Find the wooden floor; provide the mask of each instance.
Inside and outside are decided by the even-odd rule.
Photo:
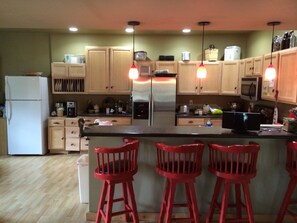
[[[78,184],[77,160],[81,154],[60,154],[58,155],[34,156],[0,156],[0,223],[16,223],[14,222],[27,223],[79,223],[90,222],[85,220],[88,209],[88,204],[80,204]]]

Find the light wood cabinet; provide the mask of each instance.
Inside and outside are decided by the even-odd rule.
[[[155,62],[156,70],[168,70],[169,73],[177,73],[177,62],[175,61],[157,61]]]
[[[278,99],[280,102],[292,104],[296,104],[297,100],[297,48],[293,48],[291,49],[283,50],[279,52],[279,70],[277,78],[278,95]]]
[[[222,73],[221,90],[221,94],[224,95],[239,95],[239,93],[240,93],[238,89],[239,83],[239,61],[237,60],[233,61],[224,61],[222,65]]]
[[[48,148],[50,151],[65,150],[65,130],[64,126],[65,118],[61,117],[52,117],[48,119]]]
[[[243,59],[244,60],[240,60],[239,63],[239,74],[238,79],[239,77],[238,82],[238,93],[240,96],[241,92],[241,78],[245,76],[245,60]]]
[[[209,95],[217,95],[220,93],[221,85],[221,66],[222,68],[221,62],[204,62],[204,64],[207,70],[207,73],[206,78],[200,79],[199,82],[199,94],[204,95],[202,94]]]
[[[8,151],[7,150],[7,131],[6,118],[4,118],[0,117],[0,155],[7,155]]]
[[[257,76],[262,75],[263,59],[262,55],[257,57],[254,57],[245,59],[245,75],[248,76],[259,75]]]
[[[275,80],[269,80],[265,79],[265,71],[269,64],[270,64],[271,58],[271,53],[264,55],[263,59],[262,84],[261,99],[273,101],[275,101],[276,84],[278,76]],[[280,72],[278,70],[279,56],[279,52],[275,52],[273,53],[272,54],[272,63],[276,70],[276,75]]]
[[[86,47],[86,62],[87,66],[86,87],[86,91],[89,93],[116,94],[131,94],[131,81],[128,76],[129,70],[132,63],[132,53],[131,49],[122,48],[94,47]]]
[[[52,77],[85,77],[85,64],[81,63],[77,64],[66,63],[60,62],[54,62],[51,64],[52,72]]]
[[[135,63],[138,69],[140,77],[141,76],[147,76],[152,75],[155,70],[155,61],[135,61]]]
[[[190,117],[186,118],[185,117],[181,118],[177,118],[177,126],[205,126],[209,119],[212,124],[212,126],[222,126],[222,118],[208,118],[194,117]]]
[[[65,132],[66,140],[65,147],[66,151],[79,151],[80,149],[80,137],[78,123],[78,118],[66,118],[65,121]]]

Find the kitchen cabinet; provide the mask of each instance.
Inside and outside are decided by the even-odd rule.
[[[181,118],[177,118],[177,126],[205,126],[208,121],[209,120],[212,124],[212,126],[217,126],[221,127],[222,125],[222,118],[216,118],[212,117],[210,118],[192,117],[185,117]]]
[[[54,94],[65,93],[83,93],[84,91],[84,80],[86,73],[85,64],[74,64],[59,62],[54,62],[51,64],[52,72],[52,91]]]
[[[238,83],[238,87],[237,91],[238,89],[238,91],[239,96],[241,92],[241,78],[245,76],[245,60],[243,59],[239,61],[239,78]]]
[[[288,49],[280,51],[279,52],[279,67],[277,79],[278,95],[278,101],[280,102],[292,104],[296,104],[297,100],[297,48],[290,48],[292,49]]]
[[[0,155],[7,155],[8,151],[7,153],[7,133],[6,118],[4,118],[0,117]]]
[[[207,70],[207,75],[205,79],[198,79],[196,76],[197,69],[200,63],[199,61],[190,61],[186,62],[182,61],[179,61],[178,64],[177,87],[177,94],[182,95],[187,95],[208,94],[206,95],[214,94],[218,95],[220,91],[221,79],[221,62],[204,62],[205,66]]]
[[[65,121],[65,137],[66,135],[65,150],[68,151],[79,151],[80,149],[80,131],[78,125],[78,118],[66,118]]]
[[[111,94],[131,94],[131,81],[128,76],[129,70],[132,63],[132,53],[131,49],[124,48],[108,47],[86,47],[86,64],[87,68],[86,83],[86,93]]]
[[[276,85],[279,71],[278,67],[279,59],[279,52],[273,52],[272,55],[272,63],[276,70],[276,75],[277,75],[275,80],[269,80],[265,79],[265,71],[268,66],[270,63],[271,59],[271,55],[270,53],[263,56],[263,68],[262,75],[263,73],[262,80],[262,84],[261,99],[273,101],[275,101],[275,99]]]
[[[83,118],[85,122],[85,126],[87,126],[94,123],[96,119],[99,119],[101,121],[111,122],[113,126],[118,126],[131,125],[132,121],[132,118],[130,117],[125,117],[107,116],[96,116],[89,117],[85,116],[81,118]]]
[[[248,76],[259,75],[257,76],[262,75],[263,59],[263,57],[261,56],[256,56],[258,57],[254,57],[245,59],[245,75]]]
[[[155,64],[156,70],[168,70],[169,73],[177,73],[177,61],[156,61]]]
[[[221,88],[221,95],[239,95],[239,93],[240,93],[238,89],[239,83],[239,61],[237,60],[233,61],[224,61],[222,65],[222,69]]]
[[[220,93],[221,83],[221,69],[222,65],[221,62],[204,62],[204,64],[207,70],[207,73],[206,78],[200,79],[199,82],[199,94],[204,95],[202,94],[211,95],[217,95]]]
[[[50,117],[48,120],[48,148],[50,151],[51,152],[60,151],[64,151],[65,149],[65,133],[64,124],[65,118],[63,117]]]

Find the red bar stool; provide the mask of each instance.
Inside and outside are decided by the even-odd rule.
[[[253,223],[254,221],[249,188],[250,179],[254,178],[256,175],[256,169],[257,157],[260,146],[255,143],[251,142],[247,145],[238,145],[224,146],[216,144],[209,144],[209,163],[208,170],[213,174],[217,176],[217,178],[209,211],[206,219],[206,223],[211,223],[216,206],[220,209],[220,223],[226,222],[226,214],[228,206],[229,196],[232,183],[235,185],[236,203],[232,206],[236,208],[237,213],[235,218],[229,219],[233,222],[241,222],[247,219],[242,219],[242,207],[246,207],[249,222]],[[224,187],[221,204],[219,206],[218,199],[221,187]],[[245,200],[245,205],[241,200],[241,185],[242,187]]]
[[[292,211],[288,209],[288,206],[292,204],[297,204],[296,198],[295,201],[291,198],[296,186],[297,180],[297,142],[295,141],[290,141],[292,142],[287,142],[287,153],[286,168],[290,175],[290,180],[289,182],[287,191],[284,198],[280,209],[277,218],[276,223],[282,223],[284,218],[287,213],[292,216],[296,221],[297,219],[297,214]]]
[[[97,161],[97,167],[94,172],[94,177],[103,181],[102,189],[100,199],[98,205],[98,209],[96,219],[96,223],[99,223],[103,217],[105,223],[110,223],[113,216],[118,215],[125,214],[126,221],[129,221],[131,219],[129,214],[132,213],[132,218],[134,223],[138,223],[139,221],[135,199],[132,182],[133,180],[133,176],[137,171],[137,156],[139,141],[134,139],[124,138],[124,145],[117,148],[95,147],[94,152],[95,150]],[[120,183],[122,184],[122,197],[114,199],[114,195],[115,185]],[[112,212],[113,203],[117,202],[123,201],[124,206],[124,210],[116,212]],[[104,213],[104,207],[106,204],[106,210]],[[130,198],[130,202],[129,204],[128,198]]]
[[[174,220],[178,220],[184,222],[186,220],[197,223],[199,222],[199,214],[198,210],[195,190],[194,186],[195,178],[201,174],[201,167],[204,144],[200,143],[191,144],[175,146],[166,145],[161,143],[156,143],[157,155],[157,161],[156,172],[162,176],[166,177],[166,185],[165,190],[163,196],[160,214],[159,219],[159,223],[163,223],[165,216],[165,222],[168,223]],[[187,199],[187,203],[183,204],[174,204],[174,197],[177,183],[183,183],[185,187]],[[189,216],[185,218],[171,218],[173,207],[188,207],[189,212]]]

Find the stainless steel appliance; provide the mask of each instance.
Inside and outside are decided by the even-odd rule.
[[[243,77],[241,80],[241,93],[240,97],[245,100],[252,101],[257,101],[261,99],[262,78],[263,77]]]
[[[76,117],[76,103],[74,102],[67,102],[66,105],[67,113],[67,117]]]
[[[138,79],[133,81],[132,102],[132,124],[135,125],[160,126],[174,126],[175,124],[176,95],[176,77],[139,77]]]

